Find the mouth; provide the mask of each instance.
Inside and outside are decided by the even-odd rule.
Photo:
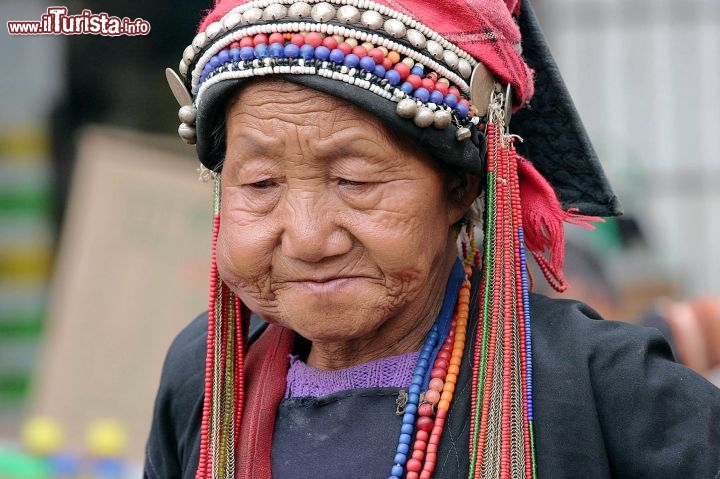
[[[363,277],[357,276],[345,276],[341,277],[304,278],[300,279],[296,279],[285,282],[286,284],[304,289],[314,293],[328,293],[337,292],[351,288],[364,278]]]

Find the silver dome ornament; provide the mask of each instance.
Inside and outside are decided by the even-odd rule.
[[[356,23],[360,22],[361,14],[359,9],[354,6],[350,5],[344,5],[338,9],[336,17],[340,22],[345,24]]]
[[[435,59],[439,60],[443,59],[444,48],[437,42],[433,40],[428,40],[426,44],[426,49]]]
[[[263,14],[263,10],[259,8],[252,8],[242,13],[243,22],[246,24],[252,24],[257,22],[261,19]]]
[[[224,31],[230,31],[239,25],[242,21],[242,14],[236,12],[228,14],[222,21]]]
[[[406,35],[408,41],[415,47],[419,49],[424,49],[427,43],[427,40],[424,34],[417,30],[413,29],[408,29]]]
[[[313,6],[311,12],[311,16],[315,21],[320,22],[327,22],[333,19],[335,16],[336,9],[329,3],[325,2],[321,2]]]
[[[441,109],[434,112],[434,119],[433,126],[438,129],[444,129],[448,127],[451,123],[452,119],[452,115],[450,111],[443,109]]]
[[[170,68],[166,68],[166,77],[169,86],[175,98],[180,106],[192,105],[193,101],[189,91],[186,88],[181,78]]]
[[[223,27],[221,22],[214,22],[209,24],[205,30],[207,40],[212,40],[218,36],[221,32]]]
[[[192,42],[192,46],[196,54],[202,50],[205,47],[206,43],[206,36],[205,32],[199,32],[194,38]]]
[[[310,17],[312,9],[308,3],[303,2],[299,2],[291,5],[288,9],[288,16],[292,19],[298,20]]]
[[[458,61],[458,65],[457,69],[462,77],[467,80],[471,77],[472,71],[473,69],[471,65],[466,59],[460,58]]]
[[[193,46],[192,45],[188,45],[183,52],[183,60],[187,65],[191,64],[195,56],[195,51]]]
[[[397,114],[402,117],[407,119],[414,118],[418,110],[418,106],[414,99],[407,98],[403,98],[398,104],[396,108]]]
[[[384,26],[384,30],[394,38],[402,38],[406,36],[407,30],[404,24],[400,21],[396,19],[392,18],[385,21]]]
[[[454,52],[449,50],[445,50],[443,54],[443,61],[452,69],[456,69],[458,65],[459,59],[458,55]]]
[[[190,105],[184,105],[179,109],[178,113],[178,117],[181,122],[190,125],[194,124],[197,114],[197,110],[194,106]]]
[[[434,113],[428,108],[424,106],[420,106],[414,117],[414,122],[418,127],[425,128],[430,126],[434,124],[435,117]]]
[[[361,16],[361,20],[362,24],[372,30],[378,30],[383,24],[383,18],[377,11],[371,10],[366,10]]]
[[[262,19],[267,20],[277,20],[285,18],[288,10],[286,6],[281,4],[271,4],[266,7],[263,13]]]
[[[471,131],[469,128],[465,127],[460,127],[456,132],[456,139],[459,141],[464,141],[470,139],[471,135]]]
[[[195,128],[185,123],[181,123],[178,128],[178,133],[182,140],[186,143],[190,145],[196,144],[197,140]]]

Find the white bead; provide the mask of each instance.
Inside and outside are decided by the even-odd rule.
[[[178,117],[181,122],[186,124],[191,125],[195,122],[197,111],[195,107],[191,105],[185,105],[180,108],[178,112]]]
[[[206,36],[205,32],[199,32],[194,38],[192,42],[193,50],[194,48],[195,53],[197,53],[203,49],[205,47],[206,43]]]
[[[223,27],[225,31],[229,31],[234,29],[237,25],[241,23],[242,19],[242,15],[238,13],[232,13],[226,16],[222,21]]]
[[[321,2],[312,7],[311,15],[314,20],[318,22],[325,22],[329,21],[333,19],[335,15],[335,8],[329,3],[325,2]]]
[[[426,44],[426,48],[431,55],[436,59],[440,60],[443,59],[443,55],[444,51],[443,47],[437,42],[433,40],[428,40]]]
[[[413,29],[409,29],[407,32],[407,38],[410,43],[415,47],[421,49],[425,48],[427,41],[426,37],[422,33],[417,30]]]
[[[183,60],[187,65],[191,64],[193,59],[194,59],[195,53],[194,47],[192,45],[188,45],[183,52]]]
[[[361,23],[370,29],[374,30],[378,30],[383,24],[383,19],[381,15],[377,12],[372,10],[366,10],[361,16]]]
[[[188,69],[189,67],[187,63],[183,60],[181,61],[180,61],[178,69],[180,74],[184,77],[188,76],[187,75]]]
[[[259,8],[251,8],[243,13],[242,18],[243,16],[243,21],[247,24],[253,24],[260,20],[263,15],[263,11]]]
[[[461,75],[464,79],[468,79],[471,77],[472,71],[472,67],[470,63],[465,59],[460,58],[458,64],[458,70]]]
[[[449,50],[445,50],[443,53],[443,60],[449,67],[453,69],[457,68],[459,60],[457,54]]]
[[[212,40],[222,31],[222,27],[223,27],[221,22],[214,22],[209,25],[208,26],[205,31],[206,35],[207,40]]]
[[[291,5],[288,10],[288,16],[291,18],[296,20],[310,17],[312,11],[311,6],[307,3],[303,2],[299,2]]]
[[[286,6],[281,4],[271,4],[265,8],[262,19],[267,20],[277,20],[285,18],[287,15],[288,10]]]
[[[407,30],[404,24],[400,21],[392,18],[385,21],[384,26],[385,31],[395,38],[402,38],[406,35]]]
[[[361,17],[360,11],[355,7],[351,5],[344,5],[338,9],[337,14],[337,19],[342,23],[348,24],[349,23],[358,23]]]

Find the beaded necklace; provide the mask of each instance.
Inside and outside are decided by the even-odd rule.
[[[427,336],[416,365],[409,390],[394,460],[389,479],[400,479],[405,474],[406,479],[431,478],[436,463],[438,446],[443,432],[446,418],[459,372],[465,345],[470,295],[470,284],[471,268],[458,260],[453,267],[448,288],[448,292],[458,289],[456,283],[462,281],[452,317],[449,310],[453,310],[453,305],[449,303],[447,294],[440,313]]]

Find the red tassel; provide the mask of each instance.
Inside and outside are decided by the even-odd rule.
[[[591,222],[604,222],[603,218],[577,214],[578,209],[572,208],[567,211],[563,210],[555,192],[547,181],[534,167],[530,162],[518,156],[518,168],[523,217],[523,227],[526,246],[535,258],[548,281],[554,289],[560,292],[566,291],[568,285],[562,271],[564,260],[564,221],[591,230],[596,228]]]

